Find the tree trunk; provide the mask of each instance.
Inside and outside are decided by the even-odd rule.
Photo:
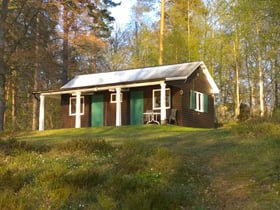
[[[237,51],[238,47],[237,49],[238,44],[236,44],[237,40],[234,44],[234,50],[235,66],[235,118],[237,118],[239,116],[240,112],[239,106],[240,106],[239,89],[239,65]]]
[[[163,44],[164,35],[165,19],[164,21],[165,17],[165,0],[161,0],[161,8],[160,25],[160,36],[159,41],[160,39],[159,44],[159,65],[162,65],[163,63],[163,53],[164,49]]]
[[[278,79],[279,75],[278,77],[279,72],[277,70],[277,59],[273,59],[272,62],[272,70],[273,86],[273,111],[274,111],[279,108],[279,104],[278,91],[278,87],[279,87],[278,83]]]
[[[36,19],[36,29],[35,52],[35,66],[33,78],[34,81],[33,88],[34,91],[37,91],[39,86],[38,80],[39,76],[39,45],[40,33],[39,29],[40,21],[39,14],[38,12]],[[35,96],[32,99],[32,130],[37,130],[38,124],[38,110],[39,106],[38,105],[38,101]]]
[[[12,125],[12,130],[15,130],[16,128],[16,121],[15,106],[16,96],[15,83],[15,79],[17,78],[13,78],[12,82],[11,83],[11,95],[12,93],[11,98],[12,102],[11,106],[12,105],[11,109]]]
[[[2,0],[2,3],[0,13],[0,130],[4,130],[4,115],[6,107],[5,92],[5,79],[7,71],[7,67],[5,64],[4,56],[6,37],[7,30],[6,25],[6,21],[8,13],[8,6],[9,0]]]
[[[275,74],[274,78],[275,76],[275,83],[274,81],[275,89],[275,107],[277,110],[280,106],[279,99],[279,76],[280,78],[279,73],[279,71],[277,71],[277,65],[278,67],[277,60],[276,58],[275,60],[275,64],[274,66]]]
[[[191,61],[190,54],[190,0],[187,0],[187,39],[188,55],[188,59],[189,63]]]
[[[68,71],[69,53],[69,32],[68,15],[68,11],[66,6],[64,4],[63,9],[63,53],[63,67],[61,76],[61,80],[62,84],[65,84],[68,80]]]
[[[264,115],[264,85],[263,76],[262,63],[261,65],[262,60],[261,51],[259,32],[259,28],[257,25],[257,36],[259,41],[258,42],[258,64],[259,80],[259,99],[260,105],[259,103],[260,107],[260,117],[263,117]]]

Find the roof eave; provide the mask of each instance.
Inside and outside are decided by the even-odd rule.
[[[188,78],[185,76],[183,77],[172,77],[164,79],[167,81],[174,81],[181,80],[185,80]]]
[[[143,87],[146,86],[158,85],[165,81],[165,79],[162,79],[158,80],[142,82],[136,82],[124,84],[122,83],[109,85],[99,86],[84,87],[78,88],[70,88],[52,91],[46,91],[38,92],[36,93],[42,95],[47,96],[59,95],[68,94],[72,94],[78,92],[86,93],[87,92],[95,92],[113,89],[118,87],[123,88]]]

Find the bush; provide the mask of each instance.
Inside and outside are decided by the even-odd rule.
[[[113,146],[109,143],[105,141],[105,139],[100,138],[94,139],[96,138],[83,138],[79,139],[76,139],[72,140],[65,144],[59,146],[59,150],[69,152],[73,152],[77,151],[87,153],[99,153],[106,154],[111,152],[112,150],[113,152]]]
[[[6,155],[10,155],[18,151],[26,151],[42,153],[50,151],[50,146],[46,145],[40,145],[28,144],[27,142],[23,141],[19,141],[14,138],[9,138],[8,140],[4,140],[0,139],[0,151],[1,153]]]
[[[248,120],[250,116],[250,108],[247,104],[243,103],[241,103],[239,108],[240,112],[239,117],[238,115],[238,120],[242,122]]]
[[[280,123],[280,108],[276,108],[273,112],[272,119],[274,122],[279,123]]]
[[[265,122],[258,120],[260,121],[255,120],[251,120],[251,121],[244,122],[239,124],[235,126],[233,126],[232,130],[235,134],[245,136],[259,137],[272,136],[280,136],[280,125],[276,123],[270,122]]]

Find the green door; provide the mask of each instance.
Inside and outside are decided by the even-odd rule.
[[[103,126],[104,124],[104,104],[103,95],[94,95],[92,96],[91,113],[91,126],[95,127],[98,126]]]
[[[143,108],[144,110],[143,103],[143,91],[131,91],[130,94],[130,124],[132,125],[136,125],[143,124]]]

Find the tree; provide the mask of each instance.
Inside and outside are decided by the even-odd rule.
[[[164,52],[163,44],[164,36],[165,20],[165,0],[161,0],[161,7],[160,24],[160,34],[159,41],[160,39],[159,44],[159,65],[162,65],[163,63],[163,50]]]
[[[14,0],[1,2],[1,46],[1,75],[3,79],[1,82],[3,89],[1,92],[2,104],[0,110],[3,114],[2,129],[4,128],[5,115],[7,128],[14,128],[15,126],[20,129],[30,129],[31,125],[36,130],[37,110],[37,106],[38,100],[30,95],[34,91],[48,89],[53,89],[61,86],[61,74],[63,67],[63,58],[61,49],[63,49],[63,36],[59,36],[61,31],[63,32],[61,10],[63,2],[54,0],[42,1],[27,0],[23,1]],[[73,75],[77,71],[91,72],[92,68],[84,67],[83,63],[90,63],[87,65],[93,67],[92,63],[105,63],[106,61],[99,55],[94,57],[95,61],[89,59],[93,53],[92,48],[96,47],[104,49],[111,30],[110,25],[113,20],[106,8],[116,5],[111,1],[102,1],[97,4],[93,1],[73,1],[76,10],[71,11],[75,18],[71,23],[69,30],[68,49],[69,54],[67,60],[68,64],[67,77]],[[98,18],[102,19],[96,24],[93,23],[94,15],[95,11],[99,11]],[[100,27],[97,34],[93,35],[93,28]],[[50,117],[57,108],[54,107],[50,111]],[[96,10],[92,9],[91,5],[96,5]],[[85,48],[90,46],[93,46],[89,51]],[[99,17],[101,12],[103,16]],[[50,118],[50,124],[56,124],[51,122]],[[4,9],[6,4],[7,10]]]
[[[7,24],[8,8],[9,0],[2,0],[2,3],[0,13],[0,130],[4,130],[4,115],[6,107],[5,88],[6,82],[6,78],[8,71],[6,63],[5,50],[7,31],[8,29]]]
[[[131,35],[130,31],[128,28],[123,30],[121,28],[117,28],[113,34],[111,36],[109,40],[108,47],[106,53],[106,59],[110,61],[108,69],[115,71],[117,70],[130,68],[129,67],[130,59],[130,50],[129,46]]]

